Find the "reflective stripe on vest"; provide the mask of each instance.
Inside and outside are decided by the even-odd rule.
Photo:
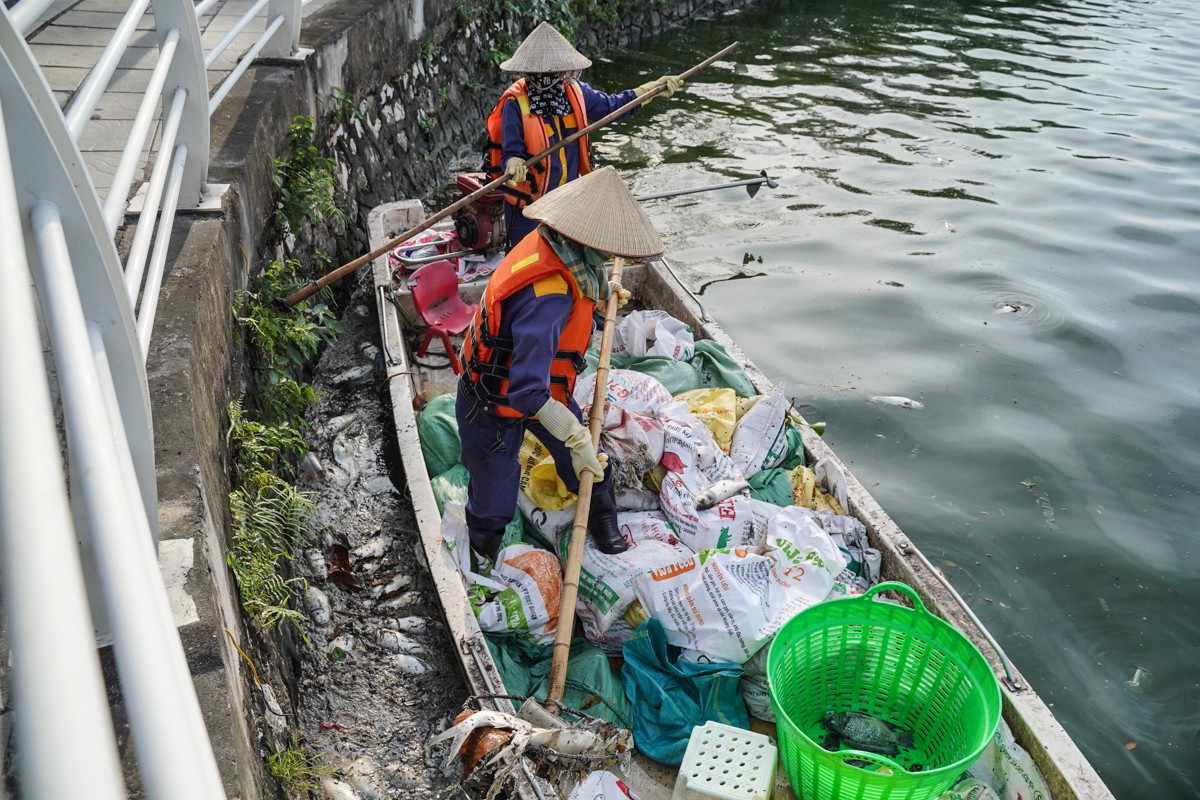
[[[484,168],[491,180],[503,174],[502,153],[502,114],[505,103],[510,99],[516,99],[520,110],[526,151],[535,156],[551,147],[543,118],[531,112],[528,95],[525,90],[525,79],[521,78],[505,90],[496,106],[486,120],[488,142]],[[522,207],[545,193],[550,170],[548,164],[544,161],[530,167],[529,174],[533,179],[502,187],[508,202]],[[567,80],[566,93],[576,121],[576,130],[584,128],[588,123],[582,90],[575,80]],[[590,156],[589,137],[585,136],[577,140],[579,172],[580,177],[592,171]]]
[[[507,398],[510,365],[514,343],[512,339],[500,336],[501,327],[502,301],[545,277],[560,275],[564,277],[574,302],[558,341],[556,354],[550,365],[549,388],[552,397],[568,405],[578,373],[586,366],[585,353],[591,338],[594,301],[581,294],[574,278],[546,240],[536,232],[525,238],[513,248],[491,276],[471,326],[467,329],[460,358],[464,378],[468,379],[476,397],[501,417],[524,418],[523,414],[512,408]]]

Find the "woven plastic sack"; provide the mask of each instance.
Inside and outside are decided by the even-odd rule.
[[[635,631],[623,649],[624,665],[621,672],[621,680],[633,711],[633,734],[636,747],[651,759],[666,765],[677,766],[682,762],[692,729],[710,720],[748,730],[749,720],[738,689],[742,671],[740,665],[727,663],[696,663],[672,659],[669,654],[666,633],[658,620],[650,619]]]
[[[514,544],[500,550],[496,563],[486,575],[476,571],[470,546],[464,506],[458,503],[448,503],[442,521],[442,538],[464,582],[468,597],[481,629],[490,632],[519,634],[540,643],[553,642],[562,591],[561,565],[554,553],[524,544]]]
[[[633,582],[635,577],[665,565],[686,559],[693,553],[679,542],[665,516],[652,512],[618,513],[618,526],[627,545],[625,552],[613,554],[602,553],[596,546],[591,536],[586,537],[579,579],[578,613],[589,640],[599,639],[620,619],[634,599]],[[568,552],[573,531],[569,527],[560,537],[558,549],[560,553]]]
[[[781,468],[773,468],[760,471],[749,479],[751,497],[774,505],[786,507],[794,504],[793,493],[789,472]]]
[[[440,475],[461,461],[461,444],[455,412],[455,394],[447,393],[434,398],[429,402],[419,416],[417,422],[418,433],[427,470],[430,476]]]
[[[728,451],[732,459],[747,478],[752,477],[761,470],[778,466],[784,459],[788,445],[786,416],[790,403],[782,387],[778,387],[774,392],[757,403],[739,419],[732,435],[732,443]]]

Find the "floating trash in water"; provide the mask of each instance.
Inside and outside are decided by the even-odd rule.
[[[943,221],[944,226],[947,231],[951,233],[956,232],[956,227],[951,223],[947,221]]]
[[[1021,482],[1033,495],[1036,502],[1041,508],[1048,527],[1052,530],[1058,530],[1055,520],[1055,512],[1048,495],[1041,491],[1034,479],[1028,479]]]
[[[906,408],[917,410],[923,409],[924,405],[922,402],[901,396],[872,396],[868,398],[869,402]]]
[[[1135,667],[1131,676],[1125,683],[1128,688],[1138,693],[1144,693],[1149,689],[1153,682],[1153,675],[1147,670],[1140,667]]]

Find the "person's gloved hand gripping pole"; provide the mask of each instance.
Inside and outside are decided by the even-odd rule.
[[[538,409],[537,418],[548,433],[562,442],[569,448],[572,465],[577,478],[582,479],[584,470],[590,470],[598,483],[602,479],[608,458],[607,454],[597,452],[592,443],[589,430],[579,422],[569,408],[551,397]]]

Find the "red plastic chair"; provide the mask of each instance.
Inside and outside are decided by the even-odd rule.
[[[441,338],[455,374],[461,374],[460,366],[450,336],[463,332],[472,322],[477,305],[465,303],[458,295],[458,278],[454,264],[448,260],[430,263],[419,269],[414,275],[412,290],[415,306],[428,326],[427,331],[416,355],[422,358],[435,334]]]

